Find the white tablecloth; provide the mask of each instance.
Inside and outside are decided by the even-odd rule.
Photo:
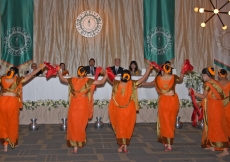
[[[59,78],[51,78],[47,81],[45,77],[36,77],[30,82],[23,86],[23,100],[25,101],[29,100],[33,101],[42,100],[48,100],[46,99],[56,100],[63,99],[67,101],[68,99],[68,86],[64,84],[60,83]],[[20,113],[20,124],[29,124],[31,118],[37,118],[37,124],[57,124],[61,123],[61,118],[67,117],[68,108],[65,108],[61,106],[57,108],[51,108],[51,110],[43,106],[40,106],[33,110],[29,110],[23,109]],[[136,123],[149,122],[157,122],[157,109],[144,107],[138,111]],[[104,86],[97,88],[94,94],[94,99],[104,100],[103,99],[109,100],[111,97],[112,87],[107,81]],[[146,99],[157,99],[158,95],[155,88],[139,88],[138,91],[139,100]],[[109,122],[108,109],[107,107],[100,108],[96,105],[94,108],[94,115],[92,120],[90,121],[91,123],[95,121],[96,116],[102,117],[102,121],[106,123]],[[191,122],[191,116],[193,108],[180,108],[178,114],[181,118],[181,122]],[[188,91],[184,84],[184,83],[176,85],[176,91],[180,99],[190,99],[190,96],[188,96]],[[132,77],[133,80],[137,80],[141,77],[136,76]],[[154,77],[150,76],[147,81],[153,81]],[[117,77],[116,79],[118,80],[121,78]]]
[[[29,100],[33,101],[50,99],[55,100],[63,99],[66,100],[68,99],[68,86],[64,84],[60,83],[59,78],[51,78],[48,80],[44,77],[37,77],[25,85],[23,87],[23,99],[24,101]],[[95,92],[94,95],[94,99],[98,99],[102,100],[105,99],[110,100],[112,91],[112,87],[107,81],[104,86],[98,87],[97,87]],[[139,100],[144,99],[157,99],[158,95],[155,89],[156,88],[144,88],[140,87],[139,89],[138,87],[138,98]],[[180,84],[177,84],[176,89],[176,91],[180,99],[190,99],[190,96],[188,96],[188,91],[184,84],[184,83]],[[151,76],[150,76],[146,82],[153,81],[155,77]],[[132,79],[134,80],[138,80],[141,76],[133,76]],[[115,78],[118,80],[121,78],[117,77]],[[101,77],[99,77],[100,81]]]

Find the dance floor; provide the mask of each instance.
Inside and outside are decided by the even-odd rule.
[[[78,161],[83,162],[116,162],[120,161],[125,162],[177,162],[181,161],[192,162],[219,162],[230,161],[230,156],[223,158],[219,158],[216,156],[219,152],[204,151],[200,146],[201,132],[198,128],[194,128],[188,123],[184,124],[183,128],[179,130],[176,130],[175,143],[171,152],[165,152],[162,144],[156,142],[156,123],[149,123],[147,124],[136,124],[132,140],[130,144],[128,153],[117,153],[117,149],[118,147],[116,143],[114,133],[106,123],[103,128],[99,130],[94,129],[93,124],[89,124],[87,128],[87,136],[88,144],[83,148],[78,150],[77,154],[71,153],[71,148],[66,147],[65,138],[66,132],[59,131],[59,125],[40,125],[38,132],[30,132],[27,125],[20,126],[20,130],[19,147],[15,149],[9,149],[7,153],[2,151],[3,147],[1,145],[0,162],[11,162],[15,161],[28,162],[53,162],[57,161],[72,162]]]

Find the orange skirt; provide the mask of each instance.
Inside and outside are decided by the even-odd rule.
[[[214,147],[216,149],[226,148],[228,147],[228,143],[227,128],[225,114],[225,110],[223,106],[222,100],[207,99],[207,109],[206,107],[207,113],[207,120],[208,125],[204,127],[202,137],[202,142],[201,146],[204,147],[202,148],[211,146]]]
[[[109,114],[111,123],[113,127],[114,131],[116,135],[117,143],[120,145],[129,145],[133,132],[136,120],[136,110],[134,101],[131,101],[129,105],[125,108],[120,108],[115,104],[113,100],[111,100],[109,107]]]
[[[68,117],[67,134],[67,144],[70,148],[70,146],[75,147],[83,147],[86,143],[86,132],[85,130],[88,122],[89,114],[89,110],[90,104],[88,100],[88,97],[75,97],[77,98],[72,97],[71,100],[68,113]]]
[[[228,103],[228,104],[225,108],[225,115],[226,119],[227,131],[229,143],[228,147],[230,147],[230,103]]]
[[[179,103],[179,99],[177,94],[176,94],[172,96],[160,95],[158,105],[158,122],[157,124],[158,142],[160,142],[164,144],[173,144],[175,128],[176,119],[178,112],[180,104]]]
[[[225,115],[226,119],[227,131],[228,137],[230,141],[230,104],[229,102],[225,108]]]
[[[0,139],[2,139],[10,144],[13,149],[17,143],[19,126],[19,105],[20,105],[18,97],[4,96],[0,96]]]

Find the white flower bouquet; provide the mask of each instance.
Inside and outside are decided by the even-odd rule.
[[[181,99],[180,102],[180,107],[183,108],[189,108],[193,107],[192,101],[191,101],[187,99]]]
[[[98,106],[99,108],[103,109],[103,107],[108,107],[110,101],[108,100],[94,100],[94,105]]]
[[[69,102],[64,100],[56,100],[58,101],[50,100],[42,100],[34,101],[26,100],[28,101],[24,101],[23,104],[23,108],[25,108],[27,110],[33,110],[39,106],[46,106],[50,112],[51,108],[58,108],[58,106],[64,106],[62,107],[67,108],[69,106]]]
[[[203,84],[202,78],[201,74],[197,73],[193,71],[187,74],[185,74],[185,80],[184,78],[185,82],[185,86],[188,88],[192,88],[196,91],[200,92],[201,88]]]
[[[62,99],[58,100],[44,100],[32,101],[28,100],[24,102],[23,103],[23,108],[25,108],[27,110],[33,110],[37,108],[39,106],[43,106],[47,107],[50,112],[51,108],[57,108],[60,106],[64,106],[62,107],[66,108],[69,106],[69,102],[64,100],[60,100]],[[148,109],[150,108],[154,108],[155,110],[158,106],[158,99],[141,99],[143,100],[139,100],[139,105],[141,110],[145,105]],[[100,109],[107,108],[109,104],[110,100],[94,100],[94,105],[99,107]],[[180,102],[180,106],[181,108],[185,108],[192,107],[193,106],[191,101],[186,99],[181,99]]]
[[[148,108],[152,108],[156,109],[158,105],[158,99],[146,100],[148,99],[144,99],[139,101],[139,105],[140,109],[142,109],[144,105],[145,106]]]

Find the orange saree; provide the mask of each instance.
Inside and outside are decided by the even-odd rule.
[[[225,98],[224,102],[225,108],[224,107],[225,111],[226,122],[227,128],[227,132],[229,141],[230,143],[230,81],[226,86],[222,86],[222,90],[223,89],[225,94]],[[230,144],[229,145],[230,147]]]
[[[227,128],[225,116],[224,103],[223,105],[224,94],[222,89],[218,82],[214,81],[216,80],[212,80],[207,82],[206,82],[204,86],[205,89],[208,93],[207,97],[204,100],[204,109],[203,107],[204,115],[204,127],[202,135],[202,140],[201,145],[203,148],[208,147],[214,147],[216,149],[228,148],[228,143]]]
[[[0,139],[3,139],[5,145],[9,143],[12,148],[14,148],[17,143],[18,138],[19,122],[19,109],[23,107],[22,106],[21,99],[20,100],[22,86],[21,82],[23,78],[21,77],[14,77],[14,82],[10,84],[5,80],[5,77],[1,77],[1,93],[8,92],[12,92],[18,95],[16,97],[10,96],[0,96]]]
[[[93,95],[94,85],[92,84],[94,80],[84,77],[86,78],[72,78],[68,79],[70,92],[70,103],[68,113],[67,137],[67,144],[68,146],[77,147],[83,147],[86,143],[86,131],[85,131],[88,121],[89,118],[92,118],[93,108]]]
[[[178,76],[174,75],[171,76],[173,77],[169,80],[164,80],[163,81],[161,77],[156,77],[155,82],[155,86],[157,91],[159,95],[158,104],[158,117],[157,128],[158,142],[165,144],[173,144],[175,127],[176,119],[177,113],[178,115],[179,105],[179,99],[176,93],[175,92],[175,85],[178,78]],[[173,90],[175,94],[173,96],[163,95],[166,93],[170,91],[171,90]]]
[[[128,81],[126,85],[124,86],[120,84],[120,81],[114,81],[113,90],[113,92],[109,106],[109,112],[110,120],[112,124],[114,131],[116,135],[117,143],[120,145],[129,145],[130,141],[133,131],[136,120],[136,110],[138,109],[137,102],[137,95],[136,86],[137,82],[135,81]]]

